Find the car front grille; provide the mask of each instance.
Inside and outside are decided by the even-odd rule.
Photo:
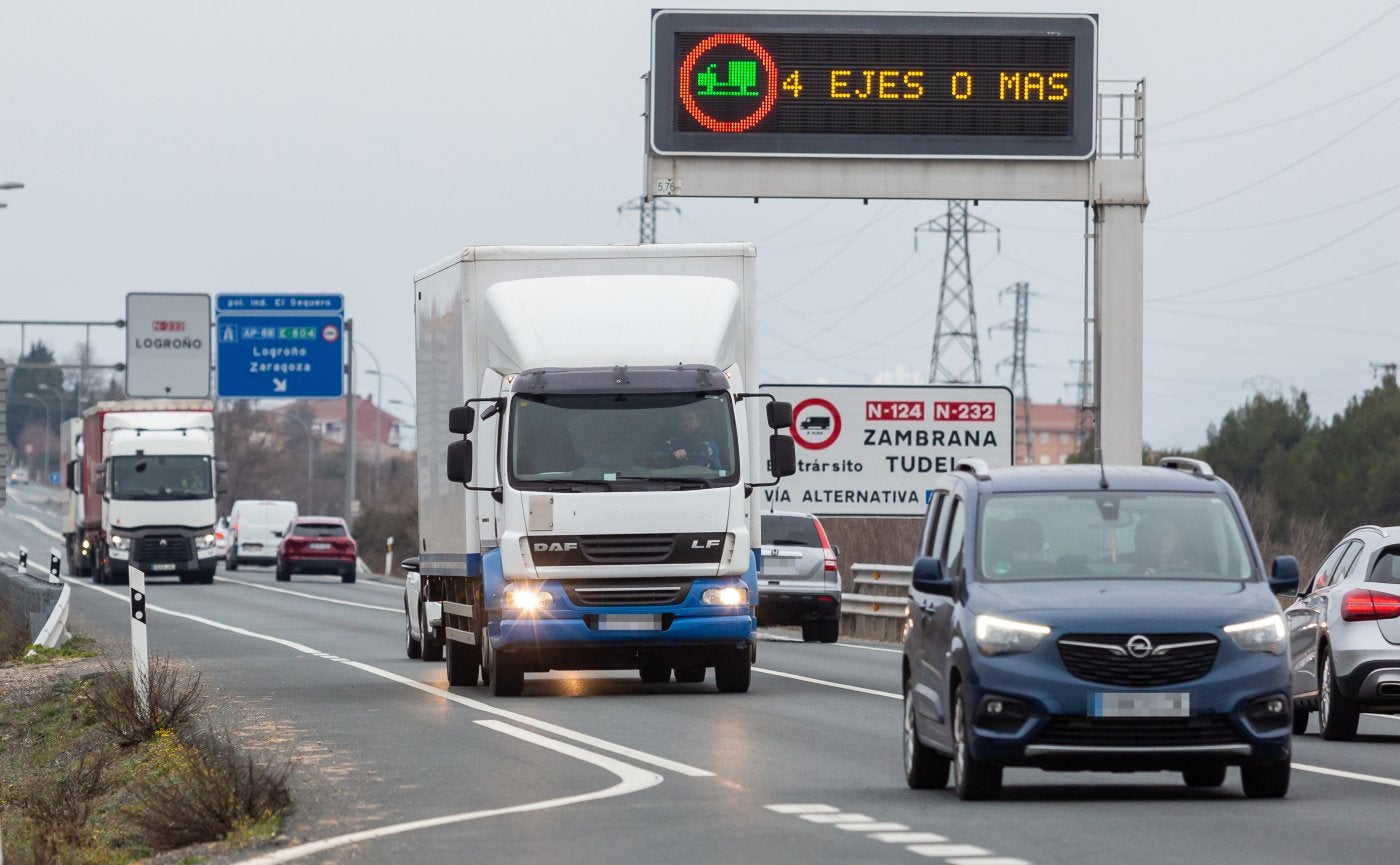
[[[189,539],[178,535],[151,535],[139,538],[135,545],[134,556],[138,561],[148,563],[183,563],[193,558]]]
[[[647,581],[604,583],[593,581],[567,581],[564,585],[565,591],[571,602],[578,606],[652,606],[678,604],[690,593],[691,580],[663,580],[658,581]]]
[[[1065,635],[1057,643],[1064,667],[1075,677],[1092,682],[1117,686],[1150,688],[1186,682],[1205,675],[1213,666],[1219,644],[1213,634],[1164,634],[1144,635],[1118,634],[1114,635],[1096,634]],[[1143,657],[1137,657],[1145,644],[1150,646]]]
[[[1055,717],[1051,720],[1035,739],[1035,744],[1082,747],[1126,747],[1148,748],[1240,744],[1243,740],[1227,715],[1210,715],[1197,717],[1160,719],[1136,718]]]
[[[579,550],[588,561],[597,564],[644,564],[665,562],[670,558],[675,545],[675,536],[671,534],[639,534],[635,535],[584,535],[579,537]]]

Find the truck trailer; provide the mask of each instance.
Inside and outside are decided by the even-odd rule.
[[[127,583],[129,567],[137,567],[149,576],[177,576],[181,582],[212,583],[218,560],[214,530],[217,494],[224,489],[224,467],[215,459],[213,407],[209,401],[169,400],[102,401],[84,410],[80,436],[69,435],[71,454],[67,467],[69,509],[77,528],[66,540],[69,573],[92,576],[97,583]]]
[[[720,692],[746,692],[756,651],[756,551],[760,543],[760,497],[751,493],[795,471],[790,406],[746,389],[756,379],[756,251],[750,243],[628,246],[472,246],[417,273],[415,283],[420,549],[404,600],[409,657],[446,657],[448,682],[455,686],[485,683],[496,696],[520,695],[526,671],[632,668],[647,682],[701,682],[712,668]]]

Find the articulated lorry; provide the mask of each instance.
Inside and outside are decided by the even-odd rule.
[[[215,459],[213,408],[209,401],[165,400],[100,401],[83,412],[81,433],[69,433],[70,458],[67,463],[68,511],[73,520],[73,532],[64,529],[69,573],[93,576],[98,583],[127,583],[129,567],[137,567],[149,576],[178,576],[181,582],[212,582],[218,560],[215,542],[216,496],[223,488],[223,467]]]
[[[756,549],[760,544],[760,498],[753,491],[795,471],[790,406],[746,389],[756,379],[755,248],[749,243],[581,247],[471,247],[418,273],[415,281],[420,550],[405,599],[408,656],[430,658],[445,654],[450,685],[476,685],[478,674],[496,696],[520,695],[525,673],[562,669],[634,669],[648,682],[702,682],[711,667],[720,692],[747,692],[756,650]]]

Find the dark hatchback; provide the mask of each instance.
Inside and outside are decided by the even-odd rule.
[[[1199,461],[1168,457],[1160,467],[1063,466],[988,470],[980,460],[966,460],[936,482],[914,563],[904,650],[904,769],[911,788],[942,788],[952,774],[960,799],[985,799],[999,796],[1004,766],[1073,771],[1177,771],[1191,787],[1219,787],[1231,765],[1240,767],[1244,793],[1251,797],[1281,797],[1288,791],[1291,754],[1291,702],[1287,639],[1276,596],[1297,590],[1297,564],[1290,556],[1278,558],[1268,579],[1246,517],[1233,489]]]
[[[293,573],[324,574],[338,574],[344,583],[355,583],[358,555],[356,543],[351,536],[345,522],[340,517],[317,516],[295,518],[288,526],[278,545],[275,576],[278,581],[288,581]]]

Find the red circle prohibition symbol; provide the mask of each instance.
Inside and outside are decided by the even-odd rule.
[[[713,34],[700,42],[684,59],[679,72],[681,100],[687,111],[695,120],[709,130],[724,133],[734,133],[747,131],[763,119],[776,103],[778,92],[778,69],[772,57],[760,43],[748,36],[741,34]],[[700,56],[718,45],[738,45],[753,53],[763,64],[767,78],[766,92],[760,106],[751,114],[738,120],[724,121],[714,118],[701,109],[695,100],[691,87],[691,75]]]
[[[814,407],[824,409],[830,414],[832,423],[829,437],[822,441],[812,442],[806,440],[800,434],[800,427],[795,426],[792,433],[793,441],[798,445],[809,450],[819,450],[827,448],[835,442],[841,433],[841,417],[835,406],[825,399],[812,397],[795,404],[793,411],[793,417],[795,421],[801,412],[808,407]]]

